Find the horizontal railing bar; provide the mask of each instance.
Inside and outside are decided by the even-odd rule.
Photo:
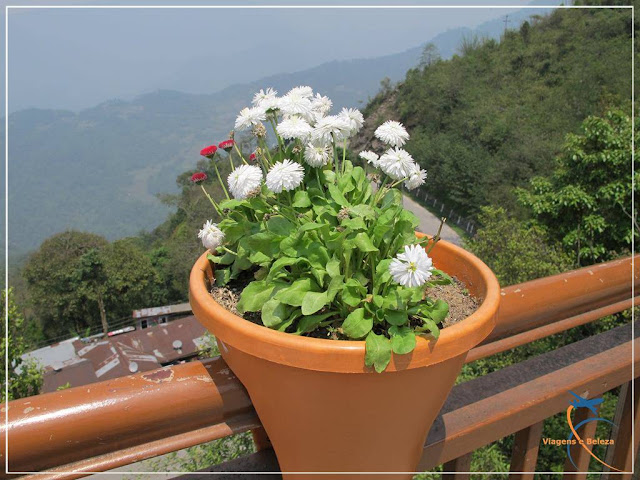
[[[640,290],[640,269],[636,269],[634,278],[632,278],[632,261],[640,261],[640,254],[591,266],[503,288],[501,292],[502,296],[496,326],[484,343],[489,343],[498,339],[524,332],[528,330],[631,298],[632,281],[636,290]]]
[[[486,344],[481,345],[471,350],[467,356],[466,363],[470,363],[474,361],[507,351],[532,342],[597,320],[609,315],[629,309],[634,305],[640,305],[640,297],[635,297],[632,299],[628,299],[565,319],[524,332],[517,334]]]
[[[628,324],[580,341],[456,386],[447,400],[429,435],[419,467],[425,471],[541,421],[566,409],[570,400],[569,389],[587,398],[596,397],[632,379],[632,356],[631,325]],[[633,362],[636,368],[636,374],[640,376],[640,339],[636,338]]]
[[[12,401],[9,405],[9,471],[40,471],[171,437],[213,425],[230,424],[240,415],[254,414],[250,400],[244,388],[221,358],[203,362],[192,362],[65,390]],[[6,432],[3,421],[0,430],[0,442],[4,444]]]
[[[46,472],[23,476],[20,480],[73,480],[85,477],[90,474],[95,474],[155,457],[205,443],[239,433],[245,432],[261,426],[256,413],[251,413],[236,417],[231,421],[180,434],[91,458],[47,470]]]

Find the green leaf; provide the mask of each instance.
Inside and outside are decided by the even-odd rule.
[[[369,219],[375,218],[375,209],[369,205],[363,204],[358,204],[350,207],[349,212],[359,217],[363,217]]]
[[[365,232],[361,232],[356,235],[354,240],[357,247],[363,252],[376,252],[379,250],[373,244],[369,236]]]
[[[322,321],[334,315],[336,313],[331,312],[327,313],[314,315],[310,315],[302,317],[298,323],[296,329],[297,334],[307,333],[313,331],[319,326]]]
[[[302,306],[302,301],[306,293],[312,290],[314,286],[310,278],[303,278],[294,281],[290,286],[279,291],[274,297],[277,300],[285,304],[293,306]]]
[[[391,336],[391,346],[394,353],[399,354],[406,354],[414,350],[416,343],[416,337],[414,332],[408,327],[400,327],[394,326],[389,329],[389,333]]]
[[[267,222],[267,228],[269,231],[282,236],[288,236],[293,231],[295,227],[290,221],[285,218],[281,216],[272,216]]]
[[[449,275],[442,271],[437,269],[433,269],[432,272],[433,276],[429,281],[429,283],[437,285],[447,285],[453,283],[453,279]]]
[[[231,273],[230,269],[226,268],[228,269],[219,269],[215,271],[215,282],[217,286],[221,286],[225,285],[229,282],[231,274]]]
[[[389,339],[383,336],[375,334],[372,330],[367,336],[365,346],[365,366],[373,366],[378,373],[380,373],[385,370],[391,359],[391,345]]]
[[[315,230],[323,227],[325,225],[321,224],[312,222],[308,222],[299,227],[298,232],[302,232]]]
[[[382,259],[376,267],[375,276],[375,280],[374,284],[379,285],[383,284],[387,282],[391,279],[391,275],[389,271],[389,267],[393,259]]]
[[[365,316],[365,308],[358,308],[349,314],[344,321],[342,327],[345,334],[351,338],[356,339],[362,338],[370,332],[373,326],[373,318]]]
[[[223,255],[216,255],[208,254],[206,258],[215,264],[222,265],[229,265],[233,263],[236,257],[235,255],[227,252]]]
[[[262,306],[268,301],[275,287],[275,284],[271,282],[261,281],[253,281],[246,286],[242,292],[240,299],[236,307],[238,312],[243,313],[248,311],[252,312],[260,310]]]
[[[339,276],[332,277],[328,287],[327,292],[328,302],[333,301],[335,297],[338,292],[342,291],[344,284],[343,280],[345,276],[341,275],[337,275]]]
[[[325,182],[327,184],[334,184],[336,179],[336,173],[331,170],[327,169],[322,171],[322,175],[324,176]]]
[[[408,324],[408,315],[406,311],[387,311],[385,317],[386,321],[390,324],[396,326],[400,326]]]
[[[350,204],[336,185],[331,184],[327,187],[331,197],[338,205],[343,206],[350,206]]]
[[[304,296],[302,303],[302,315],[310,315],[322,309],[328,301],[327,292],[307,292]]]
[[[293,201],[292,206],[298,208],[305,208],[311,206],[311,202],[308,193],[305,191],[299,190],[295,193]]]
[[[423,326],[416,328],[416,331],[420,332],[424,332],[428,330],[429,330],[432,335],[433,335],[435,339],[438,339],[440,332],[440,330],[434,321],[429,319],[421,318],[423,322]]]
[[[438,299],[433,306],[429,310],[429,316],[437,323],[441,322],[447,317],[449,310],[449,305],[441,299]]]
[[[273,327],[287,320],[289,315],[289,308],[285,305],[275,299],[272,299],[263,304],[261,317],[263,324],[268,327]]]
[[[335,277],[339,275],[340,275],[340,262],[334,257],[326,263],[326,270],[330,277]]]

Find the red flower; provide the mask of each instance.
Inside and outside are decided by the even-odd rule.
[[[208,178],[207,177],[206,173],[202,172],[195,172],[191,177],[191,181],[194,183],[200,183],[206,180]]]
[[[255,161],[256,159],[256,155],[255,153],[251,153],[249,157],[250,162],[251,161]]]
[[[230,152],[233,147],[235,143],[233,139],[229,139],[221,142],[218,144],[218,148],[225,150],[227,153]]]
[[[200,151],[200,155],[207,157],[211,159],[215,154],[217,150],[218,147],[214,145],[211,145],[204,148]]]

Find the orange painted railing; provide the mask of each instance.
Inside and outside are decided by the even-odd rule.
[[[221,358],[194,362],[13,401],[2,407],[2,414],[8,416],[8,424],[0,427],[0,441],[4,445],[8,434],[9,471],[39,479],[67,479],[84,477],[90,472],[100,472],[244,431],[253,431],[258,453],[250,460],[277,466],[260,422],[243,387]],[[631,469],[631,458],[638,449],[639,434],[631,444],[630,423],[638,420],[633,409],[631,364],[640,364],[640,340],[631,339],[631,326],[627,325],[578,342],[455,387],[430,433],[420,466],[423,471],[445,462],[445,471],[468,471],[471,451],[508,435],[516,433],[512,462],[513,472],[531,471],[535,466],[543,419],[565,410],[568,390],[593,397],[621,386],[615,447],[607,453],[611,464]],[[640,285],[640,274],[632,275],[632,257],[504,288],[501,307],[496,329],[484,343],[470,352],[468,362],[490,356],[629,308],[639,300],[631,295]],[[248,464],[241,459],[215,469],[243,469]],[[574,457],[578,463],[588,461],[578,451]],[[513,473],[514,478],[533,478],[532,475]],[[632,342],[636,342],[635,355],[632,359]],[[2,463],[6,462],[7,452],[2,452]],[[462,474],[451,478],[466,478]]]

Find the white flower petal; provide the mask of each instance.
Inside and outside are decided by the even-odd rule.
[[[229,174],[228,179],[228,183],[229,189],[235,199],[246,199],[250,194],[259,189],[262,183],[263,177],[262,171],[259,167],[252,165],[242,165]]]
[[[213,251],[222,244],[225,234],[216,226],[218,225],[209,220],[203,225],[203,228],[199,231],[198,236],[202,241],[204,247],[212,251]]]
[[[388,120],[377,128],[374,134],[377,138],[393,147],[400,147],[404,145],[409,138],[409,135],[403,125],[396,121]]]
[[[283,191],[289,191],[295,189],[301,184],[304,177],[304,168],[298,162],[293,162],[286,158],[283,162],[277,162],[269,171],[266,178],[266,184],[269,189],[276,193],[280,193]]]
[[[408,287],[415,287],[424,285],[431,276],[433,268],[432,260],[421,245],[408,245],[404,247],[404,252],[397,255],[390,264],[389,271],[394,281],[399,284]]]

